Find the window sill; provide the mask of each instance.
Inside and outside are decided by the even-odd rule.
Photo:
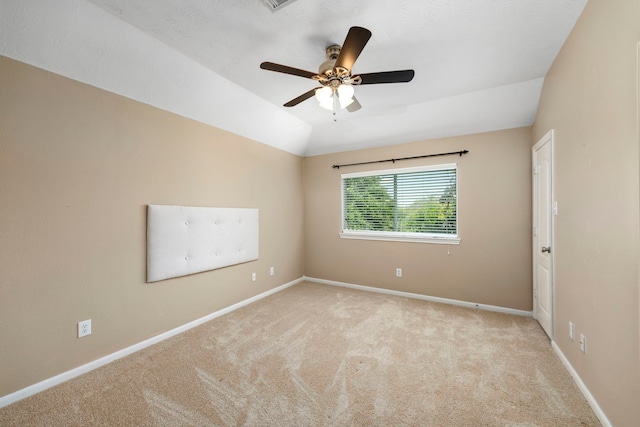
[[[391,233],[387,232],[383,233],[369,232],[361,232],[347,231],[345,232],[339,233],[340,238],[347,239],[369,240],[386,241],[408,242],[421,243],[438,244],[459,245],[461,240],[456,236],[421,236],[410,233]]]

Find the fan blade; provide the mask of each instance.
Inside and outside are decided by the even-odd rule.
[[[360,84],[362,85],[369,84],[394,83],[410,82],[413,78],[415,74],[414,70],[399,70],[397,71],[379,72],[373,73],[359,74],[362,80]]]
[[[319,87],[311,90],[299,96],[284,104],[285,107],[292,107],[314,96],[316,90],[320,88]]]
[[[355,97],[354,95],[353,100],[353,102],[346,107],[347,111],[350,112],[354,112],[360,109],[361,107],[361,105]]]
[[[299,69],[278,64],[270,62],[264,62],[260,64],[260,68],[263,69],[287,74],[294,75],[307,78],[314,78],[317,74],[312,72]]]
[[[369,30],[361,27],[351,27],[344,42],[339,55],[336,61],[335,66],[336,68],[341,67],[346,69],[350,72],[355,62],[370,38],[372,34]]]

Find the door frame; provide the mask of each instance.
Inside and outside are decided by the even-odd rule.
[[[537,320],[537,288],[538,284],[537,269],[537,260],[539,248],[534,233],[534,228],[537,223],[537,180],[535,179],[536,155],[536,151],[546,144],[550,144],[550,167],[551,173],[550,198],[551,202],[550,207],[551,210],[550,215],[551,220],[550,227],[551,251],[550,255],[551,269],[551,331],[549,331],[549,337],[553,342],[555,334],[555,217],[557,214],[557,203],[555,200],[554,189],[555,185],[554,180],[554,130],[550,129],[532,148],[532,226],[532,264],[533,282],[533,318]]]
[[[640,146],[640,40],[637,44],[637,50],[636,89],[636,135],[639,146]],[[638,304],[638,317],[640,323],[640,298]],[[638,282],[638,290],[640,295],[640,279]],[[639,353],[639,359],[638,361],[640,365],[640,350]],[[640,337],[640,327],[639,329],[639,339]],[[640,339],[639,341],[639,351],[640,349]],[[640,163],[640,158],[638,160]]]

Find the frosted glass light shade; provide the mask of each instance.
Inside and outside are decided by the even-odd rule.
[[[342,110],[348,106],[353,102],[354,90],[353,86],[344,84],[340,84],[342,85],[338,86],[337,93],[339,101],[340,107]]]
[[[318,89],[315,91],[315,95],[321,107],[332,111],[334,107],[334,97],[337,92],[337,94],[340,109],[344,109],[353,102],[354,88],[350,85],[341,84],[335,91],[331,88],[326,86]]]
[[[354,95],[354,90],[353,86],[344,84],[342,84],[338,86],[338,95],[341,100],[346,100],[344,101],[351,100],[351,102]]]
[[[325,109],[329,110],[333,110],[333,98],[330,98],[330,99],[319,103],[320,106]]]
[[[333,94],[331,88],[326,86],[321,88],[320,88],[315,91],[315,96],[319,103],[324,108],[333,109],[333,103],[332,96]]]

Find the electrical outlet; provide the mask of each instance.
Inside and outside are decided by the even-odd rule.
[[[251,278],[252,282],[254,282],[258,279],[257,278],[255,271],[253,274],[252,272]]]
[[[569,336],[572,341],[575,339],[575,327],[574,325],[570,320],[569,325]]]
[[[402,268],[396,268],[396,277],[402,277]]]
[[[272,277],[275,273],[275,269],[274,267],[270,267],[269,275],[270,274]]]
[[[583,334],[580,334],[580,343],[579,341],[581,351],[584,353],[586,353],[586,349],[587,345],[586,338]]]
[[[91,323],[91,319],[89,319],[84,321],[78,322],[78,338],[86,336],[91,334],[91,328],[92,330]]]

